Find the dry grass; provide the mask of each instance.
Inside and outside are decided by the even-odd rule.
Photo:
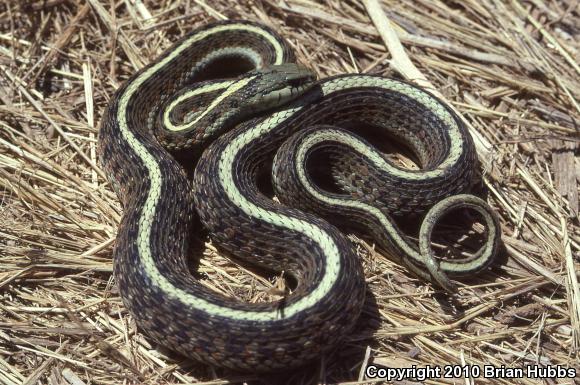
[[[111,254],[121,209],[96,163],[95,146],[99,118],[112,93],[124,80],[193,27],[222,18],[250,19],[271,25],[290,41],[300,60],[323,76],[348,72],[366,72],[411,78],[439,92],[464,116],[478,142],[488,200],[501,217],[507,261],[492,271],[467,282],[452,302],[357,239],[371,295],[358,327],[338,351],[307,368],[261,382],[298,384],[337,383],[362,384],[361,366],[371,362],[388,366],[463,364],[489,365],[570,364],[580,371],[580,292],[578,286],[580,232],[578,226],[578,126],[580,9],[576,0],[477,0],[457,1],[423,0],[383,1],[381,11],[372,11],[375,1],[252,0],[233,5],[227,0],[140,1],[126,0],[5,0],[0,8],[0,384],[112,384],[259,383],[257,376],[236,375],[201,365],[154,346],[138,332],[122,304],[112,278]],[[208,245],[200,269],[215,290],[259,301],[277,284],[231,265]],[[427,384],[471,383],[463,379],[432,379]],[[515,383],[511,380],[480,378],[477,383]],[[522,378],[516,382],[531,385],[540,381]],[[545,381],[550,384],[573,383],[564,379]],[[397,35],[405,50],[397,49]]]

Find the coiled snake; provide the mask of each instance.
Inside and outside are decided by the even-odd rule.
[[[100,159],[125,209],[114,249],[114,271],[124,303],[140,327],[156,341],[187,356],[219,366],[242,370],[264,371],[301,365],[337,345],[356,322],[364,301],[365,283],[362,269],[350,241],[332,224],[350,224],[367,232],[417,274],[450,289],[448,278],[472,274],[489,266],[497,248],[499,229],[496,217],[479,198],[461,193],[468,189],[474,172],[475,154],[471,139],[455,114],[427,92],[404,82],[371,75],[343,75],[316,81],[310,71],[292,63],[295,57],[280,37],[269,28],[247,22],[227,22],[207,25],[188,34],[160,57],[130,78],[114,95],[102,119],[99,140]],[[237,258],[291,276],[296,282],[296,289],[279,303],[244,303],[204,288],[188,270],[187,258],[197,214],[210,232],[213,240]],[[487,242],[474,257],[437,262],[430,249],[430,232],[442,214],[457,207],[470,207],[480,212],[487,226]],[[379,151],[351,132],[362,124],[405,142],[417,156],[423,169],[414,172],[392,165]],[[317,186],[307,166],[317,154],[325,154],[334,161],[332,176],[343,192]],[[420,232],[418,247],[399,231],[389,215],[425,212],[429,207]],[[272,179],[280,204],[262,194],[255,179],[273,157]],[[201,154],[192,180],[169,152],[183,149]]]

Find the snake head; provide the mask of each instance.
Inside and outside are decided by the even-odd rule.
[[[314,73],[304,67],[289,63],[290,64],[272,65],[264,68],[252,70],[235,79],[217,79],[200,82],[184,88],[170,98],[160,110],[159,119],[159,126],[164,127],[159,133],[170,139],[175,132],[180,132],[182,136],[198,136],[182,147],[191,147],[196,143],[201,143],[219,134],[249,118],[279,107],[298,98],[313,87],[316,79]]]
[[[293,63],[288,63],[279,65],[273,65],[265,68],[252,71],[247,74],[251,79],[245,92],[239,94],[244,96],[244,100],[239,102],[250,112],[255,113],[264,111],[281,106],[297,98],[307,91],[313,86],[316,79],[314,73],[306,68]]]

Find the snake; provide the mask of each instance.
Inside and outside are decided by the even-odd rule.
[[[456,114],[431,93],[404,81],[368,74],[343,74],[317,80],[313,72],[298,63],[287,42],[270,27],[249,21],[215,22],[193,30],[123,83],[110,99],[101,120],[98,141],[99,160],[123,208],[113,253],[113,272],[124,304],[139,328],[155,342],[185,356],[208,364],[238,371],[266,372],[302,366],[337,348],[351,332],[365,306],[366,290],[364,271],[354,246],[344,233],[349,229],[363,232],[415,274],[449,290],[456,288],[451,278],[473,275],[488,268],[494,260],[500,236],[497,216],[481,198],[468,194],[476,169],[476,154],[470,136]],[[193,235],[202,227],[208,231],[212,242],[242,265],[284,275],[292,284],[279,301],[251,303],[227,296],[202,284],[190,261],[196,259]],[[486,241],[477,253],[463,258],[443,259],[435,256],[430,244],[433,228],[443,215],[465,208],[479,212],[486,228]],[[408,146],[422,167],[415,171],[393,163],[363,132],[385,135]],[[417,242],[397,227],[396,216],[415,216],[423,218]],[[329,162],[329,186],[316,182],[316,170],[325,160]],[[187,153],[194,165],[178,160]],[[269,174],[265,188],[257,181]]]

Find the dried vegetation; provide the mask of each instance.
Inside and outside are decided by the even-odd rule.
[[[100,115],[116,87],[193,27],[224,18],[250,19],[271,25],[290,41],[302,63],[316,70],[320,77],[347,72],[363,72],[408,78],[438,92],[462,114],[477,142],[489,201],[501,218],[506,261],[491,271],[466,282],[453,301],[374,251],[370,244],[357,239],[371,295],[358,327],[340,348],[311,367],[280,376],[267,377],[262,383],[312,384],[321,383],[366,384],[360,367],[371,362],[388,366],[463,364],[488,365],[569,364],[580,371],[580,322],[578,192],[580,165],[578,160],[580,8],[576,0],[406,0],[362,1],[257,0],[234,2],[223,0],[144,1],[136,0],[4,0],[0,9],[0,384],[114,384],[259,383],[257,376],[235,375],[198,364],[154,346],[140,334],[121,303],[112,278],[111,254],[121,209],[96,162],[95,147]],[[277,284],[236,267],[208,244],[199,268],[207,283],[219,291],[254,301],[270,296]],[[433,379],[426,383],[471,383],[462,379]],[[481,379],[477,383],[515,383],[511,380]],[[545,381],[550,384],[573,382],[569,379]],[[538,380],[522,379],[517,383],[536,384]]]

